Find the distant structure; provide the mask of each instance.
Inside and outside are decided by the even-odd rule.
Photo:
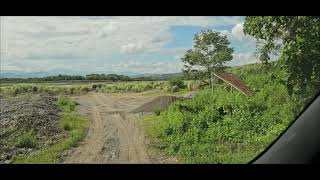
[[[245,82],[244,82],[238,78],[233,74],[225,72],[218,72],[220,73],[215,72],[217,73],[212,73],[214,76],[230,85],[232,91],[232,88],[234,88],[243,94],[247,96],[250,96],[254,94],[249,88],[250,87],[246,86]]]

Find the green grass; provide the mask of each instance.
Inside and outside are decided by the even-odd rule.
[[[255,91],[255,95],[248,97],[236,91],[231,91],[224,89],[225,84],[219,84],[215,86],[213,93],[209,87],[202,90],[190,101],[178,101],[169,106],[167,110],[162,112],[157,115],[151,115],[144,118],[144,125],[147,133],[158,149],[171,156],[176,156],[180,162],[187,163],[246,163],[250,161],[268,146],[295,118],[297,114],[301,111],[303,104],[301,100],[292,97],[288,94],[287,87],[281,82],[273,76],[273,73],[264,72],[258,67],[249,67],[242,68],[236,68],[229,70],[239,76]]]
[[[75,103],[70,99],[62,95],[55,104],[63,111],[60,114],[60,124],[63,129],[67,132],[67,136],[61,140],[57,143],[49,147],[40,150],[31,155],[26,155],[18,156],[14,159],[14,163],[58,163],[62,160],[61,157],[62,153],[68,149],[77,146],[79,141],[83,139],[85,136],[88,125],[88,120],[85,118],[80,116],[75,110]],[[29,143],[29,140],[25,141]]]
[[[24,133],[20,136],[19,137],[15,142],[15,146],[21,148],[35,148],[37,145],[37,140],[33,131],[29,131],[29,132]]]
[[[180,96],[189,91],[196,90],[200,90],[200,83],[195,81],[171,80],[173,81],[144,81],[122,82],[118,82],[109,84],[107,83],[90,83],[76,84],[42,83],[21,83],[13,84],[9,86],[4,86],[0,87],[0,96],[15,96],[21,94],[28,94],[49,93],[55,95],[64,95],[81,94],[91,92],[114,93],[138,93],[145,92],[145,95],[176,95]]]
[[[0,86],[0,95],[5,96],[3,95],[10,96],[15,96],[21,94],[27,94],[48,93],[56,95],[63,95],[78,94],[85,93],[93,91],[107,93],[114,93],[133,92],[137,93],[157,89],[163,89],[167,86],[167,82],[161,81],[139,81],[135,82],[127,82],[105,83],[90,83],[76,84],[42,83],[21,83],[13,84],[9,86]]]

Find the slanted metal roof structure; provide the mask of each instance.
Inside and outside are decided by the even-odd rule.
[[[224,72],[217,72],[212,74],[214,75],[214,76],[220,79],[228,84],[232,87],[236,89],[243,94],[247,96],[250,96],[254,94],[249,88],[250,87],[246,86],[245,82],[244,82],[234,75],[235,74]]]

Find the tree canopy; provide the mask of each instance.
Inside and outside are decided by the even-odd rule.
[[[278,50],[280,55],[277,63],[282,70],[286,73],[285,79],[290,93],[295,92],[302,94],[317,82],[320,80],[320,17],[314,16],[279,16],[275,17],[271,16],[251,16],[245,18],[244,29],[244,33],[254,36],[261,44],[261,48],[257,49],[260,56],[260,60],[266,64],[268,64],[272,51]]]
[[[223,67],[224,63],[228,61],[231,61],[233,57],[232,58],[233,49],[229,47],[230,42],[228,41],[227,36],[221,34],[220,32],[216,32],[211,30],[202,31],[194,36],[193,41],[193,48],[188,50],[182,58],[181,60],[185,63],[183,71],[188,77],[195,77],[193,78],[203,79],[209,76],[211,71],[216,71]]]

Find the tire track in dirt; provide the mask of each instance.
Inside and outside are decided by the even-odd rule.
[[[154,97],[139,96],[135,94],[106,94],[95,93],[73,97],[80,105],[79,110],[82,114],[86,115],[92,120],[86,137],[81,145],[68,153],[65,159],[65,163],[151,163],[151,161],[146,150],[145,139],[144,135],[137,125],[138,115],[129,113],[130,110],[152,99]]]

